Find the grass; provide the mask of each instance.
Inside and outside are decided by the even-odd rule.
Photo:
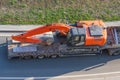
[[[72,23],[79,20],[88,20],[101,19],[105,21],[111,21],[120,20],[120,0],[1,0],[0,3],[0,24],[41,24],[50,23],[61,22],[65,23],[67,22]]]

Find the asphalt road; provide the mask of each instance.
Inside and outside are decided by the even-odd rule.
[[[104,73],[109,72],[113,72],[120,71],[120,56],[113,56],[101,55],[89,56],[71,57],[62,58],[52,59],[44,59],[40,60],[36,59],[32,60],[8,60],[7,57],[7,47],[5,43],[5,37],[0,37],[0,79],[4,80],[4,77],[7,77],[12,79],[12,77],[16,77],[20,78],[20,77],[27,78],[24,80],[34,80],[30,77],[42,77],[40,78],[44,80],[49,79],[51,79],[53,77],[64,75],[74,76],[75,75],[91,74]],[[14,79],[17,80],[16,78]],[[22,78],[21,80],[23,80]],[[37,79],[33,79],[35,80]],[[38,80],[40,80],[39,78]]]

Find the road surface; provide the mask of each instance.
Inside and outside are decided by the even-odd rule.
[[[85,76],[86,79],[86,75],[88,77],[90,77],[92,73],[92,75],[97,74],[96,76],[100,76],[98,75],[102,73],[106,73],[102,75],[105,75],[107,72],[107,75],[113,75],[114,72],[118,77],[120,74],[120,56],[116,56],[98,55],[92,56],[68,57],[64,58],[50,59],[44,59],[40,60],[36,59],[32,60],[8,60],[7,57],[7,47],[5,43],[5,37],[0,37],[0,78],[1,80],[5,79],[9,79],[14,80],[12,79],[18,80],[19,77],[19,80],[58,80],[56,79],[61,80],[65,79],[64,76],[68,77],[67,79],[69,80],[69,78],[72,79],[76,76],[77,78],[76,80],[84,79]],[[60,78],[55,78],[58,77],[61,76]],[[82,75],[84,76],[80,76],[81,75]],[[98,79],[93,79],[96,80]]]

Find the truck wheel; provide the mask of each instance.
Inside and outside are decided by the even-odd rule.
[[[38,57],[38,59],[42,59],[46,56],[42,55],[38,55],[37,59]]]

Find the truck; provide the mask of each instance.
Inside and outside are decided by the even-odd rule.
[[[23,33],[16,35],[11,36],[11,39],[7,40],[8,50],[8,59],[12,59],[16,58],[21,59],[35,59],[52,58],[68,56],[90,55],[95,54],[101,54],[106,53],[110,55],[119,55],[120,53],[120,27],[118,26],[106,26],[102,20],[92,20],[94,21],[89,20],[87,21],[78,21],[73,24],[70,24],[56,23],[44,25],[34,29],[26,31]]]

